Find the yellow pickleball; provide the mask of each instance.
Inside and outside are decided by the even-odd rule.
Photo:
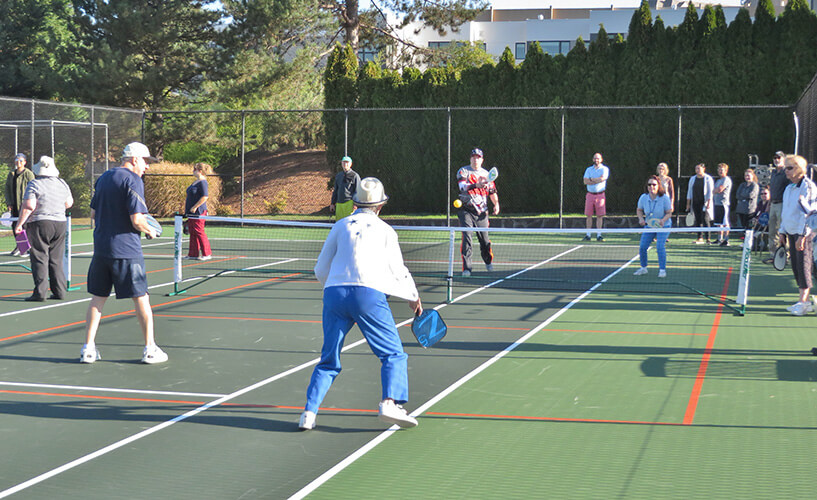
[[[456,199],[455,201],[454,199],[453,205],[455,208],[459,208],[462,206],[462,202],[460,199]]]

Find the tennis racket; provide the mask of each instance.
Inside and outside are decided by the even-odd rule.
[[[420,345],[426,348],[431,347],[441,340],[447,334],[447,326],[438,311],[433,309],[425,309],[422,314],[415,316],[411,328],[412,332]]]
[[[685,221],[687,227],[691,227],[694,226],[695,221],[695,217],[693,212],[689,212],[686,216]]]
[[[157,238],[162,235],[163,229],[159,222],[155,218],[149,214],[145,214],[146,223],[153,229],[156,234],[155,237]],[[146,233],[146,238],[151,239],[147,234]]]
[[[779,271],[783,271],[785,268],[788,256],[787,252],[785,247],[781,245],[775,252],[773,260],[773,267]]]
[[[7,227],[11,227],[12,223],[11,218],[11,213],[7,211],[7,212],[2,213],[2,215],[0,215],[0,226]]]
[[[492,182],[496,180],[498,176],[498,171],[496,167],[493,167],[489,170],[487,180],[488,182]]]

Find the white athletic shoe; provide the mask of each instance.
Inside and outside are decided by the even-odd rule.
[[[814,308],[813,304],[809,301],[810,302],[799,302],[793,306],[793,309],[789,312],[796,316],[802,316],[806,314],[814,312]]]
[[[800,302],[797,302],[791,305],[786,307],[786,309],[788,312],[792,312],[795,308]]]
[[[644,275],[648,273],[648,269],[645,267],[641,267],[632,274],[636,276]]]
[[[658,278],[666,278],[667,274],[666,275],[666,270],[662,269],[660,269],[658,274]]]
[[[149,364],[154,364],[166,362],[169,359],[167,354],[163,351],[156,345],[154,345],[149,347],[145,347],[143,351],[142,363]]]
[[[494,267],[492,263],[490,264],[486,264],[486,270],[490,272],[494,270]]]
[[[471,273],[469,270],[463,270],[462,273],[462,277],[470,277]]]
[[[197,258],[197,260],[202,261],[207,261],[212,259],[212,255],[207,255],[209,256],[201,256]]]
[[[101,356],[98,350],[94,347],[89,348],[84,345],[81,351],[80,363],[85,363],[89,364],[101,359]]]
[[[403,428],[408,428],[417,426],[418,424],[417,420],[410,416],[402,406],[398,405],[391,399],[385,399],[379,403],[379,418],[384,421],[391,424],[395,424]]]
[[[304,430],[310,430],[316,428],[316,413],[309,411],[304,411],[301,415],[299,422],[299,429]]]

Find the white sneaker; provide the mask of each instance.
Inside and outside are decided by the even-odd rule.
[[[490,264],[486,264],[486,270],[489,271],[489,272],[494,270],[494,267],[492,263]]]
[[[391,399],[385,399],[379,403],[379,418],[384,421],[391,424],[395,424],[403,428],[408,428],[418,426],[418,421],[409,415],[402,406],[398,405]]]
[[[666,270],[661,269],[658,274],[658,278],[666,278]]]
[[[185,257],[184,255],[183,260],[198,260],[198,257],[186,256]]]
[[[466,270],[462,271],[462,277],[470,277],[471,273],[469,270]]]
[[[98,350],[94,347],[89,348],[84,345],[81,351],[80,363],[85,363],[89,364],[101,359],[101,356]]]
[[[154,364],[166,362],[169,359],[167,354],[163,351],[156,345],[154,345],[149,347],[145,347],[143,351],[142,363],[149,364]]]
[[[207,255],[209,256],[201,256],[197,258],[197,260],[202,261],[207,261],[212,259],[212,255]]]
[[[786,309],[788,312],[792,312],[800,302],[797,302],[791,305],[792,306],[787,306]]]
[[[644,275],[648,273],[648,269],[645,267],[641,267],[632,274],[636,276],[643,275]]]
[[[795,304],[790,312],[796,316],[802,316],[806,314],[814,312],[814,305],[810,302],[799,302]]]
[[[304,430],[310,430],[315,428],[316,424],[316,413],[309,411],[304,411],[301,415],[299,422],[299,429]]]

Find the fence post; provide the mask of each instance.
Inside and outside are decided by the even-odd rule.
[[[677,173],[676,194],[675,198],[677,207],[676,207],[676,227],[680,226],[681,215],[678,210],[681,206],[681,172],[682,150],[682,106],[678,105],[678,130],[677,163]]]
[[[90,154],[89,158],[90,172],[90,193],[93,194],[94,190],[94,178],[95,170],[94,153],[95,131],[95,110],[94,106],[90,106]],[[144,110],[142,114],[143,118],[144,123]],[[69,281],[70,281],[70,276],[68,277]]]
[[[34,160],[35,156],[35,102],[32,98],[31,102],[30,119],[30,157],[32,164],[36,161]]]
[[[447,166],[446,164],[447,175],[446,194],[447,192],[446,213],[446,226],[451,228],[451,191],[450,189],[452,180],[451,177],[451,132],[452,120],[451,109],[449,106],[447,109]]]
[[[561,127],[560,150],[560,183],[558,228],[562,229],[563,225],[564,185],[564,159],[565,137],[565,107],[561,105]]]
[[[240,198],[240,216],[244,218],[245,173],[245,125],[246,113],[243,109],[241,112],[241,160],[240,165],[241,165]]]
[[[348,108],[344,108],[344,156],[349,156],[348,149]]]

